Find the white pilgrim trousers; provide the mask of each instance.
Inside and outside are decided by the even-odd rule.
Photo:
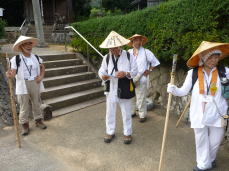
[[[197,167],[200,169],[208,169],[212,167],[212,163],[216,158],[217,152],[224,136],[224,128],[218,127],[212,127],[206,126],[203,128],[194,128],[195,137],[196,149],[196,155]]]
[[[146,95],[147,93],[147,84],[145,83],[140,83],[140,84],[136,86],[135,90],[136,94],[136,97],[132,98],[132,108],[131,110],[133,115],[136,111],[137,108],[138,112],[140,118],[145,118],[147,113]]]
[[[116,112],[117,104],[119,104],[121,110],[123,123],[123,132],[125,136],[128,136],[132,134],[132,125],[131,108],[131,99],[120,99],[116,97],[115,98],[111,98],[108,96],[107,95],[106,102],[106,133],[110,135],[112,135],[115,133],[116,121]]]

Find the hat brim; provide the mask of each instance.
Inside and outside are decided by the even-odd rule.
[[[127,44],[128,46],[133,47],[133,40],[137,38],[141,38],[142,40],[142,45],[144,45],[148,42],[148,38],[144,36],[140,35],[138,35],[134,36],[136,35],[133,36],[127,39],[131,40],[129,41],[131,42]]]
[[[15,44],[14,43],[13,50],[16,52],[21,52],[21,50],[20,46],[25,43],[31,42],[33,47],[37,45],[38,43],[38,39],[36,38],[31,38],[33,37],[26,39],[19,42]]]
[[[197,52],[195,52],[191,58],[187,61],[187,66],[192,68],[194,67],[198,67],[199,65],[200,55],[203,53],[207,53],[205,52],[215,50],[219,50],[223,53],[220,54],[219,60],[221,60],[228,56],[229,54],[229,44],[227,43],[223,43],[220,45],[209,48],[205,48],[207,49]]]
[[[129,43],[131,41],[127,39],[120,35],[114,31],[111,31],[110,33],[105,40],[101,43],[99,47],[101,48],[108,49],[112,48],[119,47],[123,46]]]

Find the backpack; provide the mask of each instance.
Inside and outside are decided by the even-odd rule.
[[[229,81],[226,77],[226,73],[225,75],[226,71],[225,66],[219,65],[218,67],[217,65],[218,73],[220,78],[221,84],[222,94],[225,99],[229,99]],[[191,92],[193,88],[196,81],[197,81],[198,77],[198,67],[197,67],[193,69],[192,78],[192,83]]]
[[[20,64],[21,60],[20,55],[16,55],[16,65],[17,67],[16,71],[16,75],[18,72],[18,67],[20,67]],[[41,64],[39,59],[38,55],[35,55],[35,56],[37,59],[39,63],[40,64]]]

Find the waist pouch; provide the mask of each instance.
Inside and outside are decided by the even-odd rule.
[[[118,79],[118,88],[117,92],[118,90],[117,94],[120,99],[129,99],[134,97],[135,95],[135,86],[133,82],[133,79],[128,79],[127,77],[123,77],[125,78]]]

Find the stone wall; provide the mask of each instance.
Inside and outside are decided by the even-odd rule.
[[[3,121],[5,124],[9,125],[13,125],[13,120],[11,111],[10,98],[9,90],[5,75],[5,66],[4,68],[5,63],[4,58],[0,56],[0,117]]]
[[[155,104],[159,105],[165,108],[167,107],[168,94],[167,91],[167,85],[170,81],[170,79],[171,65],[170,67],[166,66],[161,66],[154,69],[152,73],[151,71],[150,78],[150,83],[149,94],[150,98],[152,98]],[[182,97],[176,97],[174,96],[172,97],[171,110],[174,114],[179,115],[180,115],[183,110],[185,106],[188,101],[190,95]],[[187,73],[188,72],[183,69],[177,69],[176,72],[175,81],[175,85],[179,86],[178,87],[182,86]],[[185,119],[187,119],[188,114],[186,114]]]

